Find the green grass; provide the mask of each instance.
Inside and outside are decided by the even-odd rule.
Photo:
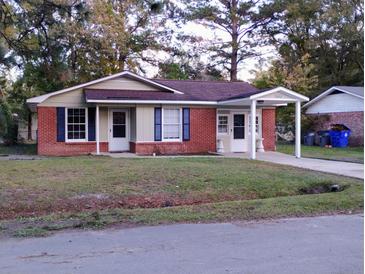
[[[362,185],[353,185],[342,192],[310,195],[306,195],[249,200],[237,201],[232,201],[199,205],[149,209],[114,209],[104,210],[97,212],[82,212],[74,214],[55,214],[34,218],[21,219],[21,225],[17,224],[14,227],[14,221],[3,221],[2,225],[5,229],[3,234],[13,235],[19,237],[43,236],[52,231],[71,228],[94,229],[100,229],[115,224],[120,224],[129,226],[144,225],[152,225],[178,223],[186,223],[209,222],[243,220],[254,220],[270,218],[311,216],[326,214],[334,214],[338,213],[347,214],[358,212],[362,212],[363,198]],[[39,231],[39,235],[35,235],[34,231]],[[34,229],[28,230],[29,226]]]
[[[48,230],[40,227],[36,227],[28,226],[28,227],[17,229],[14,231],[12,235],[15,237],[43,237],[48,235]]]
[[[108,225],[118,223],[131,225],[185,222],[203,222],[301,216],[361,210],[363,202],[363,189],[361,180],[258,161],[215,157],[207,158],[196,158],[114,159],[106,157],[85,157],[53,158],[37,161],[3,161],[0,166],[0,217],[1,234],[35,236],[38,232],[31,229],[36,228],[47,231],[53,231],[68,228],[102,228]],[[302,195],[305,189],[311,188],[316,189],[326,188],[333,184],[338,184],[344,187],[344,191],[333,193]]]
[[[20,144],[16,145],[0,145],[0,155],[8,155],[12,154],[19,155],[36,155],[37,153],[37,148],[36,144]]]
[[[364,163],[364,151],[363,147],[357,147],[335,148],[330,148],[315,146],[302,146],[302,157],[315,158],[342,161],[352,162],[359,163]],[[294,145],[290,144],[277,144],[277,151],[288,154],[294,155]]]

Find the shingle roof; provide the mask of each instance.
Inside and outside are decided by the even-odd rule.
[[[236,98],[245,98],[262,91],[245,82],[210,81],[178,80],[171,80],[153,79],[153,81],[176,90],[183,92],[185,94],[179,94],[162,91],[132,90],[112,90],[90,89],[85,89],[86,98],[89,100],[173,100],[206,101],[218,101]]]

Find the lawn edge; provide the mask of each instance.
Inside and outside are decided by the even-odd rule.
[[[230,201],[197,205],[145,209],[141,208],[135,209],[123,209],[119,208],[77,213],[52,214],[33,218],[22,218],[0,221],[0,237],[37,237],[50,235],[57,231],[62,231],[76,229],[100,229],[116,227],[125,228],[141,226],[149,226],[185,223],[210,223],[244,221],[253,221],[288,218],[360,213],[363,209],[363,194],[361,185],[353,186],[341,192],[331,193],[278,197],[263,199]]]

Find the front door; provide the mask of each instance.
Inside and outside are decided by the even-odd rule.
[[[129,139],[128,134],[129,136],[128,127],[128,110],[121,110],[111,109],[109,113],[109,151],[115,152],[118,151],[129,151]]]
[[[232,152],[246,152],[247,150],[246,125],[246,117],[245,113],[235,113],[234,112],[232,121],[233,125],[232,128],[233,132],[232,136],[231,149]]]

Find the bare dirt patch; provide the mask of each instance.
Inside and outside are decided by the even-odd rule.
[[[213,197],[210,195],[200,195],[197,197],[186,196],[188,197],[180,197],[175,195],[159,194],[144,196],[131,195],[123,197],[114,197],[104,194],[86,194],[82,195],[78,195],[67,199],[56,199],[50,204],[45,205],[33,203],[30,201],[20,204],[15,201],[8,205],[7,210],[0,210],[0,220],[4,220],[19,217],[33,217],[45,215],[53,213],[63,213],[67,212],[72,213],[76,212],[102,210],[106,209],[119,208],[133,209],[136,208],[159,208],[177,206],[202,204],[215,202],[230,201],[240,199],[254,199],[255,197],[251,195],[248,197],[239,197],[236,195],[225,194],[218,197]]]

